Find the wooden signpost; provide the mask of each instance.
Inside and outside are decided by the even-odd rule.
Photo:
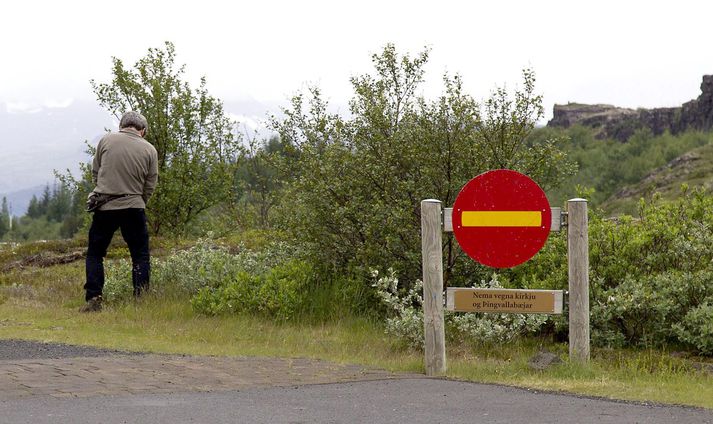
[[[542,189],[527,176],[510,170],[496,170],[484,173],[467,183],[457,197],[453,207],[442,210],[441,201],[430,199],[421,202],[424,308],[425,362],[427,375],[440,375],[446,372],[445,338],[443,308],[442,231],[452,231],[464,251],[475,260],[487,266],[502,268],[514,267],[528,260],[538,252],[545,243],[550,231],[559,231],[563,225],[563,217],[568,217],[569,314],[570,358],[577,361],[589,361],[589,315],[587,202],[583,199],[568,200],[568,212],[563,213],[559,208],[551,208]],[[448,310],[463,312],[527,313],[562,314],[565,293],[560,290],[533,290],[449,288],[446,294],[446,306]]]

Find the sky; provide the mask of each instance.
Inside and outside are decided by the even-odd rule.
[[[702,75],[713,73],[710,27],[713,1],[570,0],[410,1],[399,0],[197,1],[124,0],[116,2],[70,0],[56,1],[27,0],[3,3],[0,18],[0,113],[11,117],[43,110],[58,110],[80,102],[96,102],[89,81],[109,82],[112,56],[131,66],[152,47],[161,47],[166,40],[175,43],[178,63],[186,64],[187,78],[194,85],[205,75],[209,93],[225,101],[264,106],[265,111],[230,111],[237,116],[256,121],[285,104],[291,96],[308,84],[317,84],[333,105],[344,110],[352,94],[349,78],[372,70],[371,55],[393,42],[399,52],[414,55],[426,47],[431,51],[421,94],[431,98],[440,94],[442,73],[461,74],[466,91],[480,100],[498,86],[513,88],[519,84],[523,67],[533,68],[537,77],[536,90],[544,96],[545,121],[551,117],[553,105],[570,102],[614,104],[623,107],[670,107],[698,97]],[[27,167],[9,153],[37,158],[44,150],[31,151],[35,143],[53,144],[53,139],[28,138],[19,142],[4,135],[6,128],[0,130],[0,163]],[[53,170],[69,166],[46,159],[41,167],[25,170],[37,179],[0,168],[0,192],[23,182],[27,185],[50,178]],[[92,134],[70,134],[63,138],[73,140],[72,152],[83,150],[83,141],[95,137],[103,128]]]
[[[697,96],[702,74],[713,73],[713,57],[710,53],[710,20],[713,2],[680,0],[674,1],[518,1],[514,0],[468,1],[310,1],[224,1],[203,0],[199,2],[124,0],[120,2],[28,0],[4,4],[0,25],[0,101],[19,109],[42,105],[61,105],[76,99],[94,100],[88,80],[108,81],[112,55],[131,65],[151,47],[159,47],[167,40],[175,43],[179,62],[187,64],[189,81],[206,75],[209,92],[224,100],[254,99],[261,102],[281,104],[306,83],[317,83],[332,101],[346,104],[351,94],[349,76],[371,71],[370,56],[392,41],[400,51],[415,54],[427,45],[432,50],[423,94],[436,95],[440,90],[440,78],[444,71],[462,74],[469,92],[480,99],[498,85],[516,86],[522,67],[534,68],[549,113],[552,103],[581,102],[614,104],[627,107],[674,106]]]

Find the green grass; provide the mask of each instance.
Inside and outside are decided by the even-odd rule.
[[[313,324],[283,322],[278,323],[256,317],[242,316],[205,317],[195,315],[187,303],[176,300],[167,303],[157,299],[147,299],[141,303],[107,308],[99,314],[79,314],[75,311],[82,301],[59,308],[27,308],[23,302],[7,301],[0,306],[0,338],[15,338],[51,341],[118,349],[162,353],[180,353],[202,355],[305,357],[327,359],[342,363],[359,363],[406,371],[421,370],[420,355],[409,353],[402,355],[392,349],[379,324],[367,319],[350,318],[337,322]]]
[[[78,314],[77,309],[82,304],[83,262],[44,268],[13,269],[0,275],[0,337],[59,342],[124,350],[198,355],[304,357],[371,366],[402,372],[423,372],[423,353],[404,349],[385,333],[379,320],[346,314],[340,318],[324,321],[302,319],[295,322],[277,322],[257,316],[230,316],[208,317],[195,314],[186,299],[163,299],[148,297],[137,303],[110,305],[97,314]],[[660,351],[594,350],[590,364],[582,365],[567,363],[542,371],[531,370],[526,361],[542,347],[566,357],[567,346],[539,339],[530,339],[500,346],[475,346],[453,343],[448,346],[448,377],[463,380],[502,384],[620,399],[691,405],[713,408],[713,376],[693,370],[689,362]],[[121,255],[119,246],[113,255]]]

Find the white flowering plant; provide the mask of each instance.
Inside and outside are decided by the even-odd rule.
[[[390,269],[383,275],[372,269],[373,286],[376,290],[377,296],[388,310],[390,315],[386,320],[386,333],[396,338],[407,347],[413,349],[423,349],[424,338],[422,281],[418,280],[408,290],[399,290],[399,283],[394,271]],[[537,333],[549,318],[545,315],[513,314],[457,313],[449,311],[444,311],[447,337],[451,340],[459,339],[474,344],[485,344],[509,342],[523,335]],[[478,287],[501,288],[497,274],[493,274],[491,281],[482,283]]]

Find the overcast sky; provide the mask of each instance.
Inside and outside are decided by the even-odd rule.
[[[151,47],[160,47],[165,40],[175,42],[179,63],[186,63],[190,80],[206,75],[210,93],[226,101],[252,98],[265,103],[282,103],[306,82],[317,83],[333,102],[345,104],[351,95],[348,77],[371,70],[370,56],[390,41],[401,51],[415,53],[427,45],[432,49],[427,75],[426,95],[438,94],[443,71],[462,74],[469,92],[480,99],[497,85],[513,86],[519,82],[521,68],[529,66],[537,72],[537,90],[543,94],[549,115],[553,103],[580,102],[613,104],[629,107],[675,106],[698,96],[701,75],[713,72],[711,22],[713,2],[680,0],[672,1],[576,1],[493,0],[489,1],[309,1],[148,1],[47,1],[27,0],[3,3],[0,21],[0,103],[18,110],[44,104],[60,106],[74,99],[94,100],[88,80],[108,81],[112,55],[132,64]]]

